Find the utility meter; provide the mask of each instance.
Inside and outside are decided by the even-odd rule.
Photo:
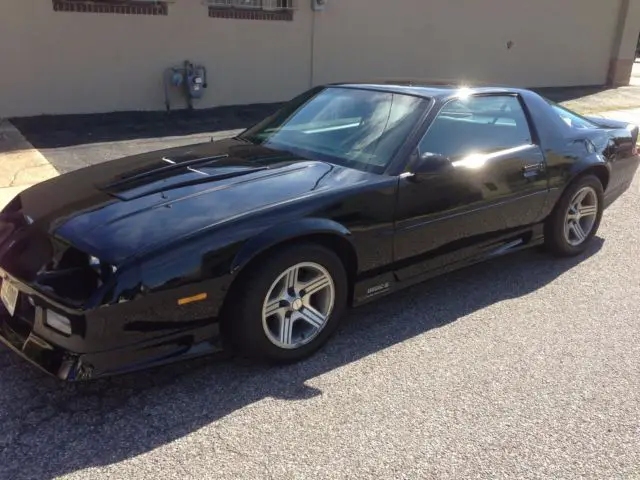
[[[320,11],[324,10],[326,6],[327,0],[312,0],[312,9],[315,11]]]
[[[198,99],[203,96],[203,89],[207,88],[206,79],[206,71],[203,66],[190,64],[186,66],[187,76],[187,86],[189,95],[191,98]]]
[[[171,109],[170,100],[170,88],[180,91],[187,103],[189,109],[193,109],[193,100],[202,98],[207,87],[207,70],[203,65],[195,64],[187,60],[183,62],[182,67],[171,67],[165,70],[163,77],[164,81],[165,104],[168,111]]]

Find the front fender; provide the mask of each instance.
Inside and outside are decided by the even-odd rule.
[[[243,245],[236,255],[231,265],[231,273],[236,273],[249,263],[256,256],[278,244],[311,235],[316,235],[320,234],[337,236],[347,241],[355,249],[351,232],[344,226],[332,220],[319,218],[305,218],[299,220],[277,225],[269,228],[258,235],[252,238]]]

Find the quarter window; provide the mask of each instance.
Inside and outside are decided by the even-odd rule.
[[[519,100],[514,96],[471,96],[454,100],[446,104],[435,119],[419,145],[420,154],[430,153],[442,155],[452,158],[462,157],[473,154],[495,152],[533,143],[527,119]]]
[[[598,128],[598,126],[577,114],[566,109],[556,104],[550,103],[552,107],[555,112],[569,127],[577,129],[593,129]]]

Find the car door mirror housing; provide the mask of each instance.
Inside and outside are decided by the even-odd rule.
[[[435,153],[428,152],[418,156],[411,170],[416,178],[426,177],[443,173],[453,167],[451,159],[447,156]]]

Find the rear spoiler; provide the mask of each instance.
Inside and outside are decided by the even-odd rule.
[[[593,116],[583,116],[588,120],[594,123],[603,128],[616,129],[621,129],[630,130],[634,144],[637,144],[640,138],[640,125],[635,124],[628,122],[606,118]]]
[[[596,116],[591,116],[583,115],[583,117],[592,122],[604,128],[619,129],[627,129],[632,130],[636,125],[624,121],[607,118]]]

